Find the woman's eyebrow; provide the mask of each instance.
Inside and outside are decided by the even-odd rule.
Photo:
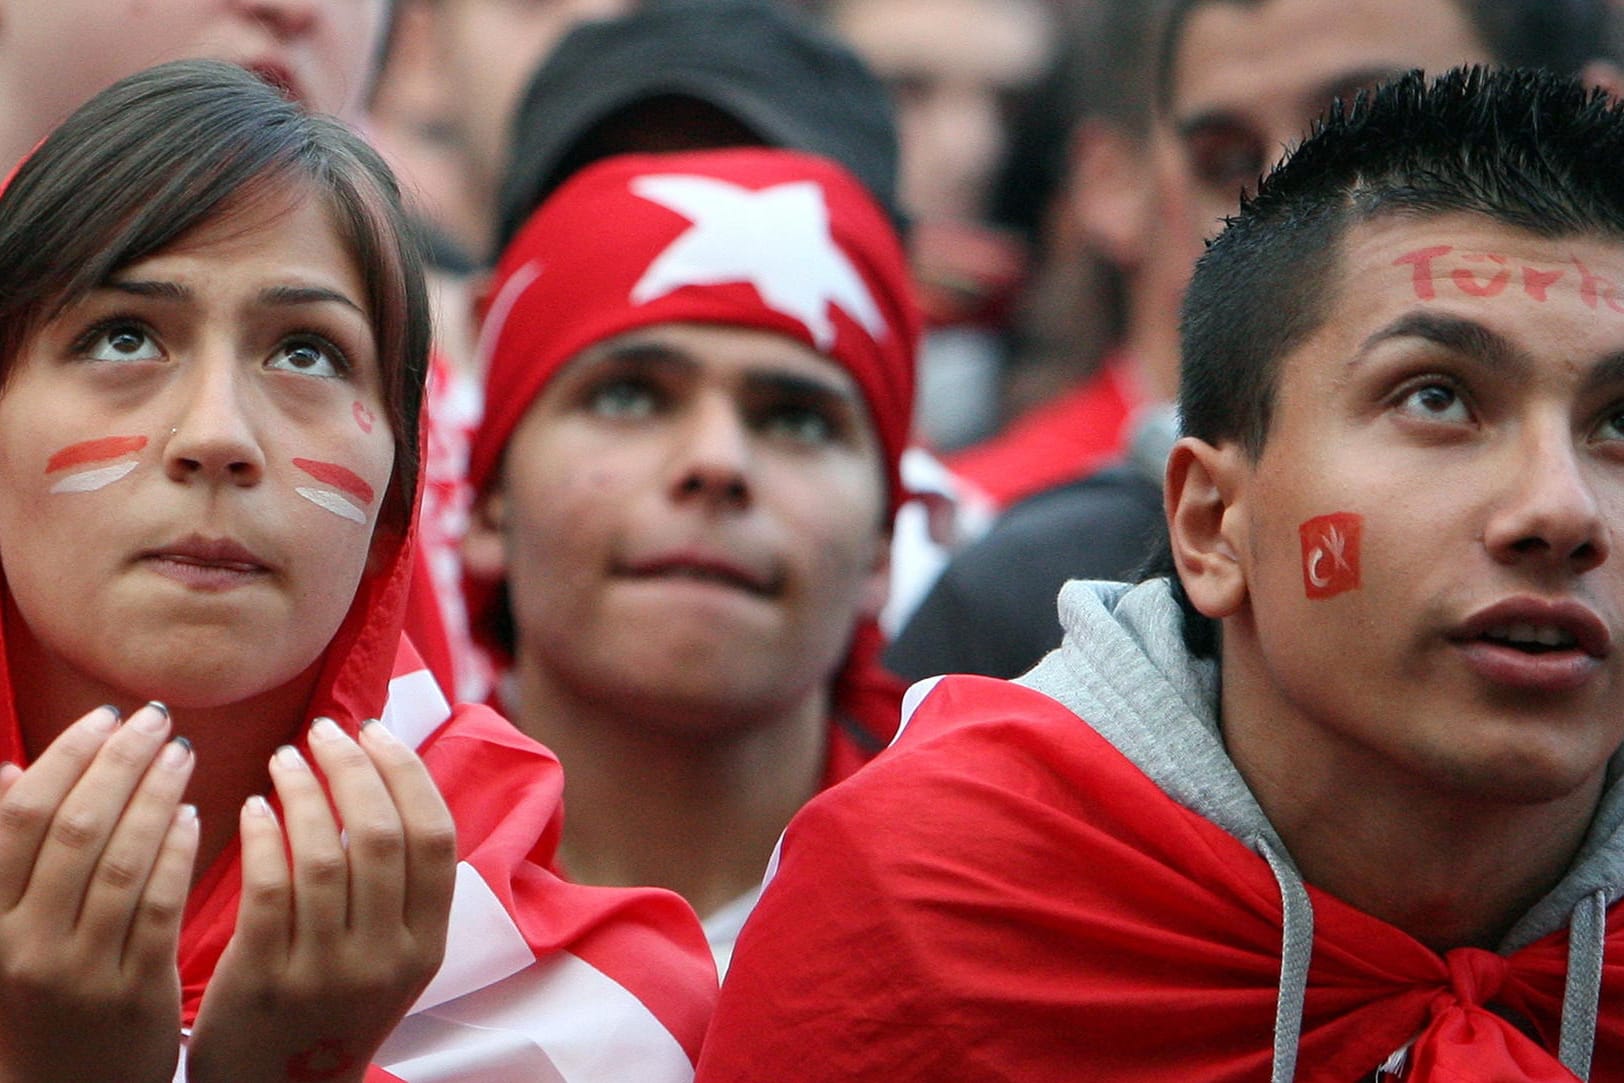
[[[257,295],[260,303],[279,306],[292,306],[335,303],[349,308],[365,318],[366,312],[360,305],[340,291],[318,286],[279,285],[265,288]],[[130,295],[177,302],[190,302],[196,300],[196,292],[191,286],[168,280],[130,279],[115,278],[104,283],[100,288]]]
[[[260,292],[259,298],[262,303],[274,305],[302,305],[335,303],[351,309],[364,318],[367,314],[362,307],[342,292],[324,287],[283,285],[270,287]]]
[[[129,279],[109,279],[97,288],[142,297],[178,302],[188,302],[194,300],[195,293],[188,287],[176,282],[163,280]]]

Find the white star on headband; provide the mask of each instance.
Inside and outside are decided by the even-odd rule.
[[[789,182],[756,191],[714,178],[691,175],[656,175],[633,179],[632,192],[682,215],[693,223],[653,260],[629,296],[634,304],[646,304],[684,286],[751,282],[767,306],[803,323],[820,349],[830,349],[837,335],[827,307],[837,305],[877,340],[886,333],[886,323],[860,275],[830,234],[828,210],[821,187],[813,181]]]

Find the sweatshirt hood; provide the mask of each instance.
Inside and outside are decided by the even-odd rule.
[[[1180,610],[1164,578],[1137,585],[1074,581],[1063,587],[1059,601],[1064,643],[1016,683],[1046,694],[1075,712],[1175,801],[1217,825],[1265,859],[1274,874],[1283,902],[1282,956],[1272,1081],[1291,1080],[1313,943],[1313,909],[1307,889],[1284,844],[1224,749],[1218,716],[1219,680],[1217,662],[1192,658],[1183,646]],[[1515,924],[1497,951],[1506,956],[1562,928],[1570,931],[1569,961],[1561,1024],[1560,1060],[1581,1079],[1588,1077],[1599,1003],[1607,907],[1620,898],[1624,872],[1624,750],[1620,750],[1608,765],[1604,794],[1585,839],[1563,879]]]

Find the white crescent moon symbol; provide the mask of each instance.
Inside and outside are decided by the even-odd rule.
[[[1323,588],[1330,584],[1330,578],[1321,576],[1318,572],[1318,567],[1326,555],[1322,548],[1316,547],[1310,554],[1307,562],[1306,569],[1311,584],[1318,588]]]

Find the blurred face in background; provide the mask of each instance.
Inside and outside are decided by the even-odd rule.
[[[1236,210],[1241,189],[1254,189],[1260,176],[1306,135],[1312,122],[1337,98],[1347,98],[1393,75],[1417,67],[1435,74],[1460,64],[1490,62],[1492,58],[1457,0],[1266,0],[1262,4],[1215,1],[1199,5],[1187,15],[1173,59],[1166,121],[1178,150],[1179,179],[1188,194],[1186,225],[1192,250],[1217,232],[1220,219]]]
[[[471,182],[493,189],[508,156],[509,129],[521,94],[530,77],[563,35],[579,21],[614,17],[632,9],[631,0],[430,0],[431,22],[450,101],[456,109],[450,120],[456,128]]]
[[[894,91],[902,156],[902,199],[909,214],[922,219],[979,220],[984,214],[990,181],[1004,151],[1008,125],[1022,95],[1040,77],[1054,46],[1055,27],[1047,10],[1028,0],[843,0],[832,13],[833,26]]]
[[[390,0],[89,0],[0,0],[0,84],[8,115],[0,120],[12,133],[15,160],[90,96],[121,78],[155,64],[175,59],[212,58],[239,63],[282,87],[315,110],[357,119],[370,91],[390,11]]]

